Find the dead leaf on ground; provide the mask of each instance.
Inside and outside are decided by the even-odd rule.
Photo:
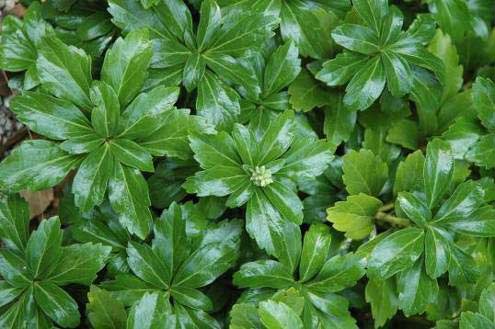
[[[54,199],[54,194],[53,189],[49,189],[45,190],[33,192],[31,191],[21,191],[20,193],[23,198],[28,202],[30,210],[30,217],[31,219],[42,214],[50,205]]]

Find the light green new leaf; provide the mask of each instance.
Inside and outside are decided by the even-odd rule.
[[[358,152],[352,150],[343,157],[343,171],[344,175],[342,177],[348,193],[352,195],[355,194],[364,193],[373,196],[378,196],[383,188],[385,183],[388,178],[388,169],[387,165],[379,156],[375,155],[370,150],[362,149]]]
[[[383,205],[380,200],[362,193],[358,193],[360,194],[348,196],[345,201],[336,202],[334,206],[327,209],[327,219],[333,223],[333,227],[338,231],[345,232],[345,236],[349,238],[358,240],[367,237],[373,229],[374,225],[374,217],[379,209]]]
[[[474,313],[470,311],[467,311],[462,313],[460,318],[459,327],[461,329],[493,329],[494,325],[493,322],[488,319],[482,315],[477,313]]]
[[[489,134],[484,136],[483,136],[475,143],[471,147],[466,154],[466,159],[474,163],[487,169],[493,168],[495,165],[495,134]]]
[[[421,151],[422,150],[418,150],[408,155],[406,159],[399,164],[397,168],[394,186],[394,194],[398,194],[398,192],[405,191],[417,191],[422,189],[424,185],[423,173],[423,169],[425,160],[424,156]]]

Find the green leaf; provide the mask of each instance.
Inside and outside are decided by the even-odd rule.
[[[130,241],[127,250],[129,266],[138,277],[159,289],[167,290],[169,287],[165,273],[167,273],[167,267],[164,260],[154,253],[151,247]]]
[[[345,51],[338,54],[335,58],[323,63],[322,68],[316,75],[315,77],[330,86],[338,86],[347,83],[364,65],[366,63],[367,57],[363,55],[343,50]]]
[[[394,186],[394,194],[403,191],[409,191],[420,190],[424,187],[423,170],[425,160],[424,156],[420,150],[418,150],[408,155],[406,159],[399,164],[396,173],[395,181]]]
[[[419,197],[414,194],[407,192],[400,192],[398,196],[397,201],[401,209],[407,216],[410,219],[417,225],[421,227],[424,227],[428,221],[432,220],[432,214],[430,210],[427,206],[424,200],[420,199]]]
[[[471,256],[454,244],[451,244],[450,253],[450,258],[448,271],[449,277],[449,285],[456,285],[470,283],[474,283],[479,275],[479,270]]]
[[[491,283],[493,284],[490,285],[482,291],[479,302],[479,310],[482,315],[489,319],[493,322],[495,322],[495,284]]]
[[[299,269],[299,277],[302,282],[309,280],[319,272],[325,261],[328,255],[331,242],[331,236],[328,227],[322,224],[313,224],[305,234]]]
[[[214,40],[216,34],[220,28],[222,15],[219,7],[216,2],[211,0],[207,0],[202,2],[200,10],[200,17],[196,39],[199,51],[209,48],[209,47]]]
[[[147,236],[151,228],[152,216],[149,207],[151,203],[149,196],[148,187],[144,178],[139,171],[116,163],[113,173],[109,181],[109,199],[113,209],[119,214],[119,221],[129,232],[135,234],[142,239]]]
[[[425,191],[428,207],[431,209],[435,208],[447,191],[453,176],[454,166],[454,161],[449,146],[443,141],[436,139],[429,143],[427,147],[426,156],[423,173],[425,187]]]
[[[276,17],[271,15],[266,15],[263,13],[249,11],[240,16],[239,13],[232,13],[231,15],[224,17],[222,26],[216,35],[215,39],[208,48],[207,54],[227,54],[233,56],[239,56],[246,50],[263,44],[264,41],[274,34],[272,31],[276,26],[278,22]]]
[[[220,164],[232,166],[240,166],[241,162],[236,150],[236,146],[234,141],[226,132],[220,132],[216,135],[194,134],[189,137],[191,149],[194,151],[194,159],[200,164],[202,168],[210,168]]]
[[[184,67],[182,81],[188,92],[190,92],[196,88],[198,84],[202,79],[205,71],[206,65],[205,60],[201,54],[195,52],[190,55],[187,60]]]
[[[152,53],[151,44],[148,39],[148,34],[146,30],[134,31],[128,34],[125,39],[117,39],[110,50],[106,54],[102,68],[101,74],[102,80],[112,87],[118,97],[121,106],[124,107],[136,96],[142,87],[147,76],[148,68],[150,64]]]
[[[155,222],[154,229],[154,238],[152,243],[154,252],[159,255],[164,260],[167,270],[164,274],[167,278],[167,283],[170,284],[174,273],[187,257],[190,251],[187,244],[186,227],[186,223],[182,217],[182,212],[180,206],[173,202],[167,210],[163,212],[159,219]]]
[[[492,130],[495,129],[495,84],[489,79],[478,77],[473,85],[473,92],[472,97],[478,116],[485,127]]]
[[[461,87],[463,83],[463,66],[459,64],[459,56],[456,48],[451,39],[451,36],[442,32],[442,30],[438,29],[434,37],[428,47],[428,50],[438,57],[443,61],[445,68],[445,74],[448,78],[445,82],[442,98],[442,102],[455,95]]]
[[[174,287],[171,291],[171,295],[177,303],[195,309],[206,311],[211,311],[213,308],[212,302],[208,296],[207,296],[199,290],[193,288],[183,287]]]
[[[437,278],[447,271],[449,265],[450,257],[449,236],[444,230],[430,226],[426,231],[425,236],[425,266],[426,272],[431,278],[435,279]]]
[[[262,329],[263,327],[258,315],[257,310],[255,305],[245,303],[247,304],[234,304],[230,312],[230,328],[235,329],[244,329],[248,328],[255,329]]]
[[[183,286],[193,288],[198,288],[209,284],[226,271],[233,265],[239,256],[240,229],[232,239],[228,239],[220,241],[204,244],[190,255],[178,269],[173,281],[173,286]]]
[[[23,289],[27,287],[32,281],[31,275],[27,269],[27,265],[25,260],[20,254],[10,250],[6,249],[2,249],[0,252],[0,273],[3,279],[11,286]]]
[[[336,100],[336,104],[331,104],[325,107],[324,132],[333,149],[334,149],[342,143],[348,141],[356,125],[356,119],[357,117],[356,112],[348,110],[343,103],[342,97],[340,95]]]
[[[172,328],[176,327],[176,320],[171,311],[171,305],[164,295],[160,293],[146,293],[131,309],[127,323],[127,328],[131,329],[152,328]]]
[[[298,48],[290,41],[275,50],[268,60],[264,73],[263,86],[263,95],[267,96],[278,92],[291,83],[299,74],[301,70],[301,61],[298,56]]]
[[[37,56],[36,46],[31,41],[28,34],[22,29],[23,22],[14,15],[7,15],[2,22],[2,42],[0,48],[0,67],[7,71],[16,72],[25,70],[31,67],[35,64]]]
[[[47,278],[49,281],[61,286],[73,283],[89,286],[96,278],[96,274],[104,267],[107,259],[111,251],[111,247],[98,244],[87,243],[83,244],[76,244],[65,247],[62,248],[62,254],[58,264]]]
[[[138,138],[146,138],[164,125],[163,121],[167,119],[169,111],[177,100],[179,96],[179,89],[176,87],[169,87],[159,86],[147,92],[141,93],[132,101],[122,114],[121,118],[124,128],[118,137],[124,137],[128,139],[134,140]]]
[[[303,2],[282,2],[281,10],[280,14],[281,18],[280,27],[282,38],[285,40],[293,40],[298,47],[301,55],[305,57],[309,56],[316,59],[327,58],[332,48],[331,41],[329,37],[331,30],[335,23],[336,19],[335,15],[330,10],[320,5],[323,3],[314,3],[314,5],[310,6]]]
[[[75,198],[75,204],[84,211],[90,210],[93,206],[101,204],[105,196],[108,180],[110,179],[114,165],[114,158],[108,145],[104,144],[96,150],[88,155],[79,168],[73,182],[72,188]]]
[[[400,308],[404,313],[407,316],[424,312],[428,304],[434,303],[436,302],[439,288],[436,279],[433,279],[428,276],[424,268],[422,259],[419,259],[414,266],[406,270],[399,275],[398,285],[399,297],[399,302]]]
[[[268,288],[281,289],[289,287],[293,283],[293,279],[291,271],[287,266],[279,262],[271,260],[256,260],[258,261],[247,263],[242,265],[239,271],[235,273],[233,281],[235,285],[241,288]]]
[[[88,318],[93,328],[109,329],[125,328],[127,316],[124,306],[120,301],[112,297],[111,293],[96,286],[92,286],[88,294],[88,302],[86,305],[88,312]]]
[[[460,40],[466,31],[470,30],[470,13],[467,5],[465,2],[457,0],[449,0],[443,1],[433,0],[429,2],[429,8],[442,30],[451,35],[454,40]]]
[[[403,119],[394,123],[394,124],[389,130],[386,139],[386,141],[390,143],[397,144],[405,148],[412,150],[416,150],[419,138],[419,134],[418,127],[417,123],[411,120],[407,119]]]
[[[37,68],[43,88],[55,96],[72,102],[85,111],[91,110],[91,102],[89,96],[90,85],[92,80],[91,73],[91,58],[82,50],[72,46],[68,46],[58,39],[54,37],[45,37],[38,49]]]
[[[381,94],[384,88],[386,80],[385,71],[382,63],[379,57],[374,57],[376,58],[369,59],[364,65],[354,76],[346,87],[346,94],[344,98],[344,104],[355,110],[364,110],[371,106]]]
[[[388,10],[388,1],[384,0],[356,0],[353,4],[357,12],[362,20],[369,26],[377,31],[381,30],[380,29],[381,23],[381,19],[387,14]]]
[[[0,165],[0,186],[13,192],[17,192],[26,189],[34,191],[46,189],[59,183],[80,161],[80,157],[68,154],[63,151],[53,142],[42,140],[33,140],[31,141],[25,141],[8,156]]]
[[[109,148],[116,160],[130,167],[138,169],[142,171],[152,172],[154,171],[153,160],[151,155],[143,147],[136,143],[130,140],[126,139],[113,139],[109,144]]]
[[[54,140],[62,140],[88,133],[92,131],[89,121],[83,113],[75,106],[70,102],[62,99],[56,98],[41,92],[26,92],[12,100],[11,107],[18,120],[29,126],[30,130]]]
[[[459,324],[459,328],[462,329],[492,329],[493,327],[493,322],[492,322],[480,314],[474,313],[470,311],[466,311],[461,314],[461,316]]]
[[[475,143],[471,147],[466,154],[466,158],[471,161],[480,166],[482,166],[488,169],[495,167],[495,134],[490,134],[483,136]]]
[[[367,237],[373,229],[374,225],[374,216],[383,204],[380,200],[362,193],[358,193],[360,194],[348,196],[346,201],[342,201],[336,202],[334,206],[327,209],[327,219],[333,223],[333,227],[337,230],[345,233],[346,237],[357,240]]]
[[[278,159],[290,146],[293,140],[292,128],[294,121],[294,111],[285,111],[277,116],[270,124],[263,136],[259,144],[259,157],[257,161],[259,165],[265,164],[271,161]]]
[[[392,51],[385,51],[381,53],[381,58],[385,72],[387,80],[387,87],[391,94],[396,97],[400,97],[410,92],[413,84],[413,73],[409,64],[403,57],[397,54]]]
[[[61,246],[62,242],[62,231],[60,225],[60,221],[57,217],[53,217],[42,221],[37,229],[31,235],[27,243],[26,250],[26,260],[28,267],[34,278],[41,278],[52,272],[58,263],[60,258],[62,255],[62,250]]]
[[[483,205],[484,201],[483,196],[483,191],[477,183],[472,181],[468,181],[459,185],[447,201],[443,203],[438,211],[435,215],[435,222],[441,223],[459,220],[464,218],[469,215]]]
[[[352,254],[347,254],[343,256],[338,255],[331,258],[327,261],[325,263],[316,277],[312,281],[307,283],[306,286],[313,292],[319,292],[323,293],[336,292],[340,291],[346,288],[354,286],[357,281],[365,274],[365,270],[359,262],[359,258]]]
[[[289,101],[293,108],[298,111],[307,112],[316,107],[320,107],[328,103],[329,92],[322,87],[311,75],[306,69],[302,69],[297,77],[290,85],[288,89],[289,96]]]
[[[59,287],[52,283],[46,282],[36,282],[34,285],[34,297],[37,304],[43,311],[47,315],[60,326],[73,328],[78,326],[80,322],[80,317],[77,303],[75,301],[72,297]]]
[[[457,232],[477,237],[490,237],[495,235],[495,209],[489,206],[484,206],[470,213],[464,217],[460,217],[456,219],[443,224],[449,229]]]
[[[278,182],[274,181],[262,189],[267,198],[274,207],[276,209],[279,211],[283,218],[292,222],[299,225],[302,223],[303,215],[303,206],[301,201],[295,192],[289,188]]]
[[[367,27],[359,25],[353,24],[342,24],[333,30],[331,35],[335,42],[343,47],[356,52],[367,55],[373,54],[379,52],[379,42],[378,37],[374,31]]]
[[[4,196],[0,198],[0,238],[3,244],[10,249],[13,249],[17,251],[23,251],[27,243],[29,235],[29,221],[30,217],[28,205],[23,199],[16,195],[12,195],[8,196]]]
[[[368,263],[370,274],[374,277],[388,278],[397,273],[408,269],[412,267],[418,258],[423,254],[424,248],[424,231],[417,228],[412,227],[399,230],[389,235],[378,243],[373,250]]]
[[[234,90],[221,81],[214,75],[207,71],[203,76],[198,86],[196,105],[197,114],[205,118],[207,122],[220,128],[229,127],[236,120],[240,113],[239,96]]]
[[[352,150],[343,157],[343,170],[344,174],[342,177],[347,190],[350,195],[364,193],[373,196],[378,196],[380,193],[388,177],[388,168],[386,163],[381,160],[379,156],[374,155],[370,150],[362,149],[358,152]]]
[[[105,82],[95,81],[92,86],[90,92],[90,96],[92,101],[95,106],[91,112],[91,122],[96,132],[104,138],[112,136],[117,131],[119,124],[120,110],[119,101],[117,95],[110,85],[106,84]]]
[[[284,154],[285,160],[285,166],[280,170],[279,174],[285,174],[292,178],[307,177],[315,177],[321,175],[327,167],[333,157],[331,153],[330,145],[325,140],[314,140],[308,137],[304,138],[301,137],[294,141],[288,151]]]
[[[260,303],[259,313],[261,322],[265,325],[266,328],[275,329],[284,329],[288,328],[293,329],[303,329],[303,324],[301,320],[297,315],[290,307],[285,304],[280,302],[278,303],[274,301],[267,301]]]
[[[193,176],[188,177],[185,184],[182,186],[190,193],[196,193],[197,195],[202,197],[207,196],[215,196],[222,197],[231,194],[239,188],[250,184],[248,175],[242,168],[230,166],[217,165],[217,166],[198,172]]]
[[[366,301],[371,304],[371,308],[372,314],[376,328],[382,327],[386,322],[396,314],[398,307],[398,298],[395,291],[395,283],[393,279],[382,280],[380,279],[370,279],[366,285],[365,292]]]

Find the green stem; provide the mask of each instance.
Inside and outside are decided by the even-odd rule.
[[[382,211],[378,211],[375,216],[375,219],[379,221],[385,222],[397,227],[406,227],[410,225],[410,221],[408,219],[394,216],[388,214]]]

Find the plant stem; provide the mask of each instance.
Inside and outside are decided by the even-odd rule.
[[[378,211],[375,216],[375,219],[379,221],[385,222],[397,227],[406,227],[410,225],[410,221],[408,219],[394,216],[388,214],[382,211]]]

